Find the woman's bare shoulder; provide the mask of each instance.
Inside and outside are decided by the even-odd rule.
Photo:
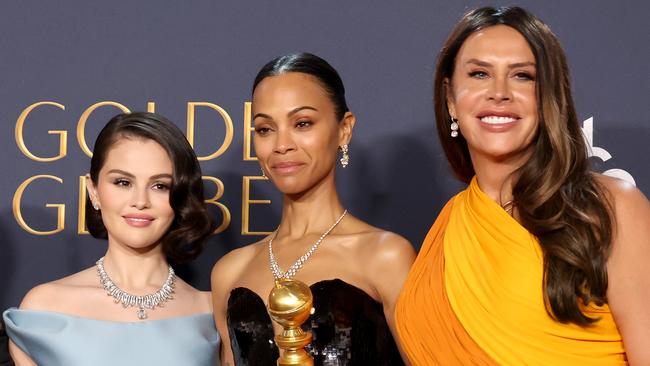
[[[41,310],[50,311],[59,311],[65,308],[67,303],[73,301],[81,300],[91,291],[101,288],[94,266],[66,277],[50,282],[38,285],[31,289],[24,297],[20,305],[21,309]]]
[[[265,242],[263,241],[259,241],[254,243],[234,249],[221,257],[215,264],[213,268],[213,273],[222,271],[235,272],[244,267],[263,249],[262,246]]]
[[[415,249],[408,240],[396,233],[370,226],[369,229],[357,234],[357,263],[363,268],[362,272],[366,274],[366,279],[370,285],[374,289],[385,306],[392,306],[396,300],[405,279],[416,257]]]
[[[263,251],[265,254],[266,246],[265,238],[257,242],[232,250],[220,258],[213,267],[211,275],[212,289],[217,292],[220,289],[225,290],[229,289],[234,282],[244,273],[254,259]]]
[[[650,352],[647,346],[647,341],[650,336],[650,315],[647,310],[647,306],[650,302],[650,278],[647,274],[647,264],[650,259],[650,203],[641,191],[629,183],[618,179],[602,176],[598,176],[598,181],[604,186],[614,212],[614,229],[611,249],[607,262],[608,286],[607,293],[608,303],[612,311],[618,328],[625,342],[626,353],[630,363],[646,364],[650,359]]]
[[[631,204],[631,209],[642,208],[650,203],[644,194],[633,184],[624,180],[599,174],[596,174],[596,180],[601,186],[605,188],[606,192],[612,200],[614,205],[618,206],[618,203],[624,203],[626,207]]]
[[[399,262],[410,267],[415,258],[416,254],[414,248],[410,242],[400,235],[389,231],[382,230],[373,234],[373,239],[367,242],[369,244],[367,247],[369,258],[373,259],[376,265],[381,266],[385,264],[390,264],[395,265]]]
[[[611,205],[614,216],[614,222],[618,230],[635,225],[635,232],[650,233],[650,202],[642,192],[632,184],[623,180],[598,174],[596,179],[606,191],[606,195]]]
[[[415,257],[415,252],[411,243],[399,234],[379,228],[373,226],[358,219],[353,227],[355,229],[353,236],[356,239],[353,241],[364,258],[366,263],[374,262],[378,265],[388,262],[394,263],[396,261],[404,262],[410,265],[413,261]]]
[[[175,292],[180,293],[179,299],[183,300],[185,310],[191,314],[198,313],[207,313],[212,312],[213,307],[212,302],[211,292],[197,289],[180,278],[176,282],[176,287]]]

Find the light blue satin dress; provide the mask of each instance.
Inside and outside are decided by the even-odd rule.
[[[134,322],[117,322],[91,319],[54,312],[26,310],[11,308],[2,313],[10,339],[40,366],[68,366],[157,365],[210,366],[220,364],[218,359],[220,339],[215,327],[212,314],[201,314],[158,320],[150,320]]]

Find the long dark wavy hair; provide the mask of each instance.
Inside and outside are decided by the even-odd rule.
[[[157,114],[145,112],[133,112],[135,113],[120,114],[111,119],[101,131],[95,143],[89,175],[95,184],[111,148],[119,139],[145,139],[154,141],[165,149],[173,164],[172,185],[170,190],[169,201],[175,215],[171,226],[161,239],[162,249],[168,259],[176,263],[183,262],[196,258],[202,251],[205,240],[215,227],[213,220],[209,216],[205,205],[201,170],[194,151],[181,131],[171,122],[164,117]],[[88,194],[86,200],[86,219],[88,230],[93,237],[107,240],[108,234],[101,217],[101,210],[94,210]]]
[[[590,168],[586,146],[577,117],[571,93],[570,78],[565,54],[557,38],[546,24],[530,13],[519,7],[484,7],[468,12],[453,29],[438,57],[434,85],[434,105],[439,139],[455,175],[467,184],[475,174],[466,141],[460,134],[456,139],[449,138],[451,121],[446,98],[446,85],[452,78],[456,56],[463,43],[471,34],[494,25],[506,25],[518,31],[527,41],[535,57],[537,70],[536,91],[539,124],[530,159],[514,173],[517,179],[513,187],[513,199],[521,224],[538,238],[544,255],[544,297],[548,313],[558,321],[586,326],[598,320],[585,315],[584,308],[592,302],[600,306],[607,302],[606,294],[608,283],[606,264],[612,238],[613,217],[607,191],[599,184]]]

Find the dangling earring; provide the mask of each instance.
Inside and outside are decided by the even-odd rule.
[[[345,144],[340,147],[340,148],[342,152],[342,157],[340,158],[340,162],[342,167],[345,168],[348,166],[349,162],[349,149],[347,144]]]
[[[263,178],[268,179],[268,178],[265,173],[264,169],[260,167],[262,175]]]
[[[457,137],[459,133],[458,132],[459,128],[458,119],[451,117],[451,120],[452,122],[450,126],[451,130],[451,137],[455,138],[456,137]]]

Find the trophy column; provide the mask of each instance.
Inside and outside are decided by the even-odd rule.
[[[283,278],[276,280],[274,287],[269,294],[268,303],[268,310],[271,318],[283,328],[282,333],[274,337],[277,345],[281,350],[279,359],[277,361],[277,366],[314,366],[314,360],[304,348],[307,345],[311,342],[312,336],[311,332],[303,332],[301,326],[309,317],[312,312],[313,296],[309,287],[303,282],[291,279]]]

